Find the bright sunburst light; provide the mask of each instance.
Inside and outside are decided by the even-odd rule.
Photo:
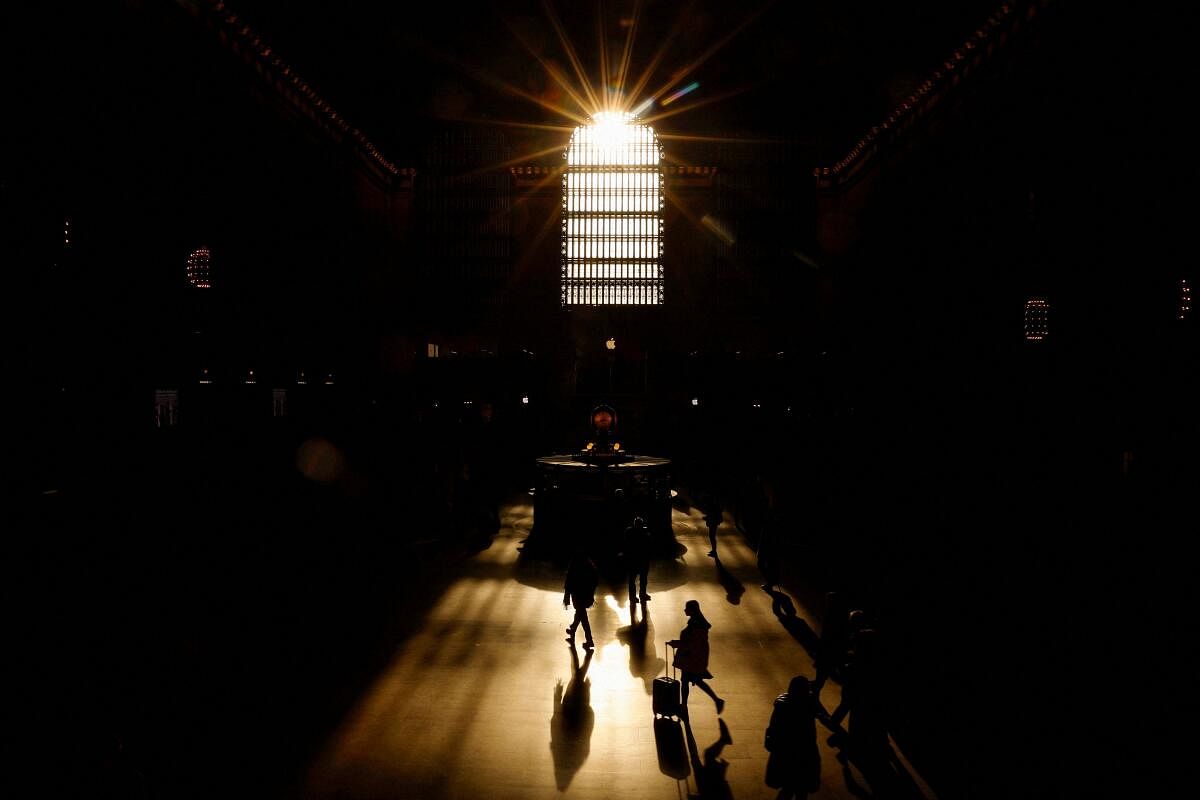
[[[597,6],[598,81],[590,81],[585,64],[553,2],[542,0],[543,11],[570,69],[559,68],[550,52],[530,38],[529,29],[503,18],[510,32],[565,97],[535,93],[445,53],[433,53],[483,84],[530,103],[561,118],[565,126],[539,121],[464,119],[460,121],[527,129],[571,131],[563,165],[530,186],[518,204],[556,178],[562,180],[562,206],[541,226],[538,239],[552,228],[561,212],[561,302],[563,306],[658,305],[664,304],[663,235],[665,205],[670,201],[699,232],[705,232],[698,215],[683,206],[679,197],[666,191],[662,139],[673,141],[726,141],[750,143],[756,140],[698,135],[691,132],[658,133],[653,125],[753,89],[750,85],[732,88],[686,103],[675,103],[702,88],[693,73],[762,15],[774,2],[768,0],[674,70],[664,62],[688,20],[684,9],[665,35],[658,38],[635,81],[635,44],[643,4],[635,1],[631,15],[622,18],[624,40],[619,59],[610,61],[611,34],[602,4]],[[559,145],[475,170],[479,173],[563,150]],[[667,78],[651,89],[656,74]]]

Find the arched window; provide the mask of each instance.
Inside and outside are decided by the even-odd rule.
[[[196,288],[211,288],[210,267],[210,254],[208,248],[199,248],[191,253],[187,262],[187,278],[189,283]]]
[[[1024,331],[1025,339],[1029,341],[1039,341],[1045,339],[1048,335],[1048,319],[1049,305],[1044,297],[1031,297],[1025,302],[1024,323]]]
[[[565,155],[568,163],[563,177],[561,298],[563,306],[598,305],[657,305],[663,303],[662,237],[663,233],[664,181],[660,143],[652,127],[638,123],[631,113],[605,112],[594,115],[592,124],[575,128]]]

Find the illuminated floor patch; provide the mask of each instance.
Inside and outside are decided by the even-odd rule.
[[[723,716],[735,742],[723,751],[731,793],[740,800],[776,796],[763,782],[767,754],[761,744],[774,700],[795,674],[813,675],[812,661],[772,614],[770,598],[760,590],[754,554],[726,523],[719,546],[728,574],[722,583],[708,551],[707,533],[699,513],[675,512],[674,529],[687,550],[676,570],[675,588],[656,589],[655,574],[671,567],[657,564],[651,575],[650,619],[643,641],[631,624],[624,596],[601,596],[590,614],[598,648],[588,662],[581,647],[574,658],[564,636],[571,614],[563,609],[561,590],[529,586],[511,577],[531,518],[529,506],[508,506],[501,515],[504,527],[492,547],[472,559],[433,607],[419,629],[398,648],[390,664],[347,717],[311,770],[306,796],[316,798],[596,797],[679,798],[680,785],[660,770],[651,707],[651,681],[664,670],[664,641],[679,636],[685,600],[697,599],[711,624],[713,688],[728,701]],[[718,739],[717,717],[710,698],[693,689],[691,701],[694,736],[700,753]],[[813,797],[851,798],[839,765],[819,730],[823,761],[823,788]],[[822,698],[828,708],[838,702],[838,687],[829,683]],[[730,592],[730,581],[744,585],[744,592]],[[687,785],[696,792],[694,774]]]

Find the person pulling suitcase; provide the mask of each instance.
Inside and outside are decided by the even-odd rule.
[[[714,677],[708,670],[709,649],[708,632],[712,626],[701,613],[699,602],[695,600],[690,600],[685,603],[684,612],[689,618],[687,625],[681,632],[679,639],[670,641],[666,644],[677,648],[673,663],[682,672],[681,693],[681,709],[686,715],[689,685],[695,685],[711,697],[715,704],[718,716],[722,713],[725,703],[705,681]]]

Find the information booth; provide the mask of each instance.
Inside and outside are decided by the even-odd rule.
[[[603,405],[593,410],[589,419],[591,436],[581,449],[575,453],[544,456],[537,459],[532,537],[563,550],[582,544],[593,550],[606,550],[616,546],[625,528],[636,515],[642,517],[656,542],[666,544],[672,540],[669,459],[626,453],[617,433],[617,414],[611,407]]]

